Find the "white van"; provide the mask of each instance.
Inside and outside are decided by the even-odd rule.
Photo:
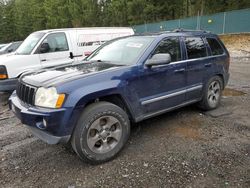
[[[135,34],[132,28],[125,28],[121,27],[117,28],[109,27],[105,28],[101,27],[99,28],[78,28],[60,29],[44,30],[35,32],[29,35],[15,52],[7,55],[0,56],[0,91],[10,91],[15,89],[17,80],[22,73],[36,69],[64,64],[71,63],[89,54],[102,44],[109,40],[119,37],[126,36]]]

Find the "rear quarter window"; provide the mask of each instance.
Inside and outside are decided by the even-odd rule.
[[[210,47],[212,55],[220,55],[224,53],[224,50],[223,49],[217,40],[218,39],[212,38],[207,38],[207,41]]]
[[[200,37],[187,37],[185,38],[185,42],[188,58],[189,59],[193,59],[205,57],[207,56],[207,52],[205,44],[202,38]]]

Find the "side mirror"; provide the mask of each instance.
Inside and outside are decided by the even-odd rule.
[[[40,47],[40,53],[46,53],[50,51],[50,47],[48,43],[43,43]]]
[[[150,67],[160,65],[169,64],[171,61],[171,57],[169,53],[163,53],[161,54],[156,54],[152,56],[152,58],[147,60],[145,64],[145,66]]]

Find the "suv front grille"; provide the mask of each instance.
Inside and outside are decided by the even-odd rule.
[[[17,95],[21,101],[23,101],[25,103],[29,104],[34,105],[34,101],[36,88],[26,84],[19,82],[18,82],[16,91]]]

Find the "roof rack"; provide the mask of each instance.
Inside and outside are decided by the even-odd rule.
[[[174,29],[173,32],[197,32],[210,33],[209,31],[203,30],[191,30],[180,28],[176,29]]]

